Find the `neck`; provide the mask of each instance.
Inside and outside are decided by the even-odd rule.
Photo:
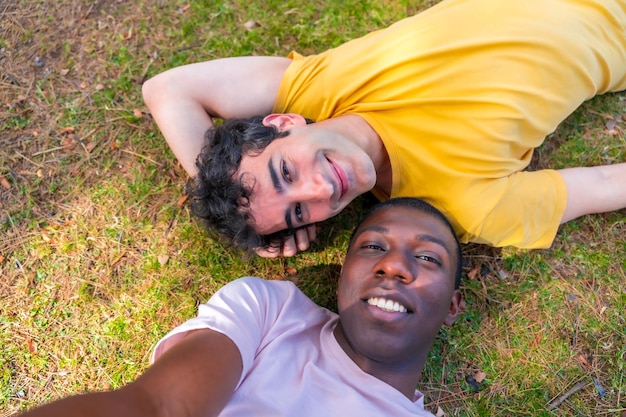
[[[424,351],[413,354],[410,358],[406,359],[383,360],[375,358],[365,353],[357,351],[346,337],[341,327],[341,323],[338,324],[334,331],[334,335],[339,345],[354,362],[365,372],[383,381],[398,390],[410,400],[413,402],[416,386],[419,381],[428,353],[428,348]]]
[[[358,145],[368,154],[372,161],[376,170],[377,178],[376,186],[388,194],[390,194],[392,181],[391,172],[391,165],[389,160],[388,153],[378,133],[360,116],[351,114],[328,119],[318,123],[334,130]]]

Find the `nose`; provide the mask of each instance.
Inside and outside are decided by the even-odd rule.
[[[302,202],[323,201],[327,201],[331,199],[334,192],[332,183],[326,179],[321,174],[317,174],[310,177],[310,179],[306,181],[299,181],[297,187],[294,191],[294,199]]]
[[[413,282],[416,278],[418,273],[416,264],[413,261],[413,255],[401,249],[393,249],[387,251],[374,266],[374,271],[377,277],[384,278],[395,279],[407,284]]]

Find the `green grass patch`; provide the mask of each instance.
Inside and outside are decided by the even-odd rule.
[[[174,66],[227,56],[254,55],[285,55],[293,49],[305,54],[320,52],[419,11],[437,1],[265,1],[109,2],[21,1],[8,4],[12,17],[3,22],[4,35],[0,41],[3,70],[0,97],[5,105],[0,117],[0,174],[10,186],[0,185],[0,406],[4,416],[55,398],[84,391],[117,388],[135,379],[147,367],[150,349],[167,331],[195,314],[197,307],[228,281],[247,275],[292,280],[318,304],[336,309],[335,286],[352,227],[374,200],[367,195],[320,228],[311,250],[292,259],[245,259],[209,238],[201,225],[179,201],[186,178],[140,99],[143,80]],[[449,416],[524,416],[619,415],[626,410],[626,212],[583,217],[562,227],[552,249],[532,251],[466,246],[463,291],[467,306],[454,326],[443,330],[434,345],[420,385],[433,412],[440,408]],[[626,113],[624,94],[613,94],[590,100],[565,121],[536,153],[533,164],[552,168],[626,161],[625,121],[610,122]],[[580,381],[588,383],[554,411],[547,404]]]

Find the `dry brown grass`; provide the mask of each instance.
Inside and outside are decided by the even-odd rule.
[[[328,1],[312,6],[276,3],[271,8],[255,2],[185,3],[158,1],[17,0],[0,3],[0,307],[0,416],[47,400],[87,390],[115,388],[129,382],[145,369],[150,346],[172,327],[194,314],[195,307],[226,281],[248,273],[274,279],[294,279],[317,303],[333,307],[335,282],[352,222],[370,202],[366,198],[320,230],[320,242],[309,252],[291,260],[243,260],[208,239],[179,200],[185,176],[167,149],[141,100],[140,87],[145,78],[180,63],[226,55],[255,53],[282,54],[294,47],[308,53],[372,29],[361,15],[371,9],[372,22],[392,21],[425,5],[396,2],[358,3],[359,7]],[[464,292],[468,302],[465,315],[436,345],[422,386],[435,410],[439,406],[451,416],[514,415],[619,415],[625,411],[626,325],[626,218],[623,212],[585,218],[564,227],[551,250],[530,252],[467,246]],[[616,118],[626,113],[623,94],[594,99],[569,118],[537,155],[534,166],[561,166],[626,161],[624,122]],[[588,384],[552,413],[546,404],[582,380]],[[270,34],[259,35],[242,27],[252,17]],[[466,377],[480,372],[487,374],[476,393]],[[594,378],[607,391],[603,397],[593,383]],[[606,122],[618,120],[612,129]]]

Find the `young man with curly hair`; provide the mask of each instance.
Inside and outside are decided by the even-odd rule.
[[[174,153],[191,177],[189,188],[194,211],[232,245],[267,256],[290,255],[307,248],[315,233],[313,225],[337,214],[357,196],[371,190],[380,200],[396,196],[419,196],[434,204],[449,218],[462,242],[544,249],[552,244],[560,224],[583,215],[626,208],[626,163],[527,172],[534,149],[583,102],[598,94],[626,90],[626,2],[617,0],[444,0],[426,11],[319,54],[304,57],[293,51],[288,57],[247,57],[218,59],[172,69],[145,82],[143,90],[146,103]],[[262,144],[249,151],[243,149],[250,136],[263,136]],[[214,128],[213,118],[245,119]]]

